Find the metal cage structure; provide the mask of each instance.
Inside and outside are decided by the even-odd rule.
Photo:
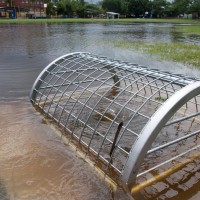
[[[51,118],[58,126],[62,128],[64,134],[70,138],[70,141],[81,148],[85,155],[90,156],[94,163],[98,164],[105,173],[115,177],[130,188],[142,177],[144,177],[156,170],[163,171],[167,169],[175,163],[180,163],[184,159],[189,157],[199,150],[200,144],[199,134],[200,132],[200,81],[197,79],[149,68],[135,64],[101,57],[88,53],[77,52],[62,56],[50,63],[40,74],[33,85],[30,96],[30,100],[35,107],[40,109],[42,113]]]

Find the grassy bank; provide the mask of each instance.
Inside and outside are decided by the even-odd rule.
[[[185,34],[191,34],[200,35],[200,26],[196,26],[192,25],[190,26],[176,26],[177,30],[180,31]]]
[[[23,19],[17,18],[19,19],[0,19],[0,24],[5,23],[106,23],[110,22],[127,23],[165,23],[184,24],[199,24],[200,26],[200,20],[178,19],[142,19],[144,18],[138,19],[133,18],[129,19],[98,19],[90,18],[86,19],[80,18],[61,18],[43,19]]]
[[[200,47],[199,45],[191,44],[187,44],[179,42],[170,43],[152,42],[131,42],[121,41],[117,42],[109,43],[117,47],[133,49],[150,55],[156,56],[161,60],[168,60],[182,63],[188,65],[192,65],[196,67],[200,68],[200,56],[199,51],[200,53]]]

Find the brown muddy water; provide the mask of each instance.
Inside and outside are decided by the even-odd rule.
[[[89,164],[79,157],[77,153],[68,146],[64,145],[60,137],[56,135],[54,130],[42,120],[42,116],[36,112],[28,100],[28,96],[34,81],[44,67],[59,56],[72,52],[88,51],[95,54],[107,56],[114,59],[119,59],[148,66],[166,71],[185,74],[198,77],[200,73],[198,70],[176,63],[164,61],[158,61],[145,55],[139,54],[134,51],[111,47],[105,44],[104,40],[132,40],[171,41],[192,42],[199,43],[199,38],[184,37],[181,33],[175,33],[173,25],[169,24],[92,24],[47,24],[12,24],[0,25],[0,45],[1,49],[0,58],[0,163],[0,200],[7,200],[44,199],[61,200],[67,199],[71,200],[116,199],[124,200],[129,198],[126,195],[120,188],[117,192],[113,192],[112,188],[103,180]],[[199,168],[200,164],[197,161],[186,168],[181,169],[188,172],[188,176],[180,172],[173,177],[147,188],[139,193],[135,199],[186,199],[195,200],[200,199],[200,183]]]
[[[53,200],[58,199],[62,200],[67,199],[71,200],[75,199],[79,200],[98,199],[127,199],[126,195],[120,189],[116,194],[113,190],[96,172],[93,168],[88,165],[85,161],[78,156],[74,150],[68,146],[64,145],[62,141],[49,126],[42,120],[43,118],[32,108],[28,102],[22,101],[23,102],[3,103],[0,107],[1,120],[0,123],[0,137],[1,135],[0,145],[1,149],[0,154],[0,182],[3,187],[1,199],[13,199],[17,200],[28,199],[32,199]]]

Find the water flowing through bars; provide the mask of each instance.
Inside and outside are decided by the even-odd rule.
[[[152,171],[162,167],[163,170],[175,160],[179,162],[186,157],[191,156],[191,152],[195,152],[199,147],[200,140],[198,136],[200,132],[200,104],[200,81],[193,78],[149,68],[132,63],[109,59],[88,53],[77,52],[62,56],[50,63],[40,74],[33,85],[30,95],[30,99],[33,105],[44,114],[55,121],[57,125],[61,127],[66,137],[68,137],[70,142],[81,148],[84,154],[90,157],[94,164],[101,168],[105,174],[131,188],[138,181],[138,177],[144,176]]]

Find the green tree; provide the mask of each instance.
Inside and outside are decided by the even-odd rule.
[[[125,0],[121,2],[121,7],[122,13],[120,14],[123,14],[127,15],[128,13],[128,8],[129,2],[126,0]]]
[[[128,1],[124,0],[103,0],[102,3],[102,8],[106,11],[110,11],[122,14],[126,14],[126,13],[128,9]]]
[[[49,17],[50,16],[52,15],[56,15],[56,5],[55,7],[54,3],[50,2],[47,4],[46,13]]]
[[[57,6],[57,10],[58,14],[61,14],[71,16],[73,13],[72,5],[71,0],[60,0],[62,1],[58,2]]]
[[[99,9],[98,5],[94,4],[86,4],[85,7],[85,13],[93,15],[96,15],[100,13],[100,9]]]
[[[112,0],[103,0],[102,3],[102,8],[107,11],[119,12],[120,10],[120,1],[116,0],[118,1]]]
[[[153,0],[155,1],[150,1],[150,5],[151,11],[150,11],[153,17],[163,17],[165,15],[167,7],[169,4],[166,0]]]
[[[190,6],[190,11],[193,13],[197,13],[199,18],[200,16],[200,0],[193,0],[192,3],[191,8]]]
[[[173,12],[177,15],[182,15],[186,13],[189,13],[190,12],[191,6],[193,2],[193,0],[174,0],[172,4]]]
[[[143,16],[146,14],[144,13],[151,10],[149,0],[129,0],[128,3],[128,14],[132,16],[139,17]]]
[[[84,17],[85,13],[85,4],[86,4],[84,0],[72,0],[71,4],[72,2],[72,7],[73,13],[78,15],[80,17]]]

